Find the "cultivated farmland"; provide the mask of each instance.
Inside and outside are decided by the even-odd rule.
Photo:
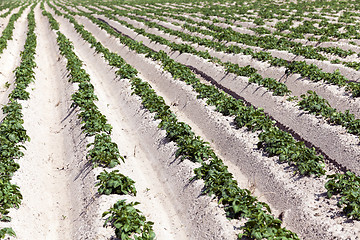
[[[9,1],[0,2],[0,100],[2,105],[0,131],[0,239],[157,239],[161,240],[176,239],[280,239],[360,239],[360,234],[360,20],[360,5],[355,1],[271,1],[267,0],[199,1],[154,0],[115,1],[77,0]]]

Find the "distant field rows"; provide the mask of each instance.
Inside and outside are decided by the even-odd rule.
[[[67,1],[3,2],[0,7],[0,102],[4,108],[0,116],[0,197],[0,239],[109,239],[208,239],[360,239],[360,150],[359,146],[360,124],[360,82],[359,78],[360,30],[358,24],[360,13],[355,2],[330,3],[233,2],[198,1],[194,2],[88,1]]]

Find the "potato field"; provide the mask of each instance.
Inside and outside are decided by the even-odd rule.
[[[355,240],[360,238],[360,7],[359,1],[259,0],[104,0],[2,0],[0,6],[0,172],[0,239],[39,240],[154,240],[263,240]]]

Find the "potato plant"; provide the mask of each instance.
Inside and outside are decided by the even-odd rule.
[[[134,185],[135,183],[133,180],[118,172],[120,171],[116,170],[109,172],[108,173],[105,169],[104,171],[100,173],[97,177],[98,178],[96,179],[100,181],[95,185],[99,187],[98,189],[98,193],[107,195],[111,194],[128,195],[132,195],[136,196],[137,191],[136,190]]]
[[[153,222],[147,221],[145,217],[141,214],[139,210],[134,207],[140,203],[134,202],[128,203],[127,204],[125,200],[121,200],[116,203],[107,211],[103,213],[103,217],[107,217],[104,226],[106,226],[109,224],[115,228],[115,233],[118,238],[124,240],[151,240],[155,239],[155,234],[152,228]]]

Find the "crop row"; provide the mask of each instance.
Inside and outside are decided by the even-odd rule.
[[[329,23],[326,19],[322,19],[319,25],[327,27],[325,28],[317,29],[312,25],[318,22],[305,20],[304,23],[295,28],[286,29],[294,20],[301,21],[302,17],[292,17],[285,22],[279,21],[274,27],[280,31],[274,32],[272,36],[267,35],[262,37],[269,38],[269,37],[276,38],[281,36],[289,40],[292,44],[296,45],[295,50],[290,47],[291,51],[297,51],[297,55],[306,56],[300,53],[311,54],[312,49],[319,53],[322,52],[342,57],[346,57],[355,54],[355,52],[351,50],[345,50],[340,47],[310,47],[308,46],[302,49],[301,43],[293,42],[293,38],[304,38],[304,34],[317,34],[321,36],[318,40],[313,36],[307,39],[320,42],[331,41],[328,37],[331,36],[339,38],[359,38],[359,28],[355,25],[345,25],[346,33],[339,33],[338,29],[344,26],[341,24],[335,24]],[[128,12],[133,12],[140,16],[145,16],[157,19],[163,21],[168,21],[161,16],[173,19],[182,20],[183,26],[191,30],[191,24],[197,25],[198,21],[195,21],[188,17],[184,17],[184,15],[179,12],[194,12],[194,9],[188,10],[190,9],[174,10],[175,9],[165,11],[161,8],[155,9],[149,9],[149,5],[144,11],[127,9],[130,11]],[[211,25],[215,25],[220,22],[228,26],[232,26],[233,24],[227,17],[222,21],[218,18],[224,14],[221,12],[212,12],[212,21]],[[342,61],[339,59],[330,61],[333,63],[341,64],[356,70],[360,68],[357,61]],[[255,28],[249,28],[258,35],[268,34],[271,32],[263,27],[259,27]],[[203,15],[200,17],[206,21],[209,21],[210,17]],[[284,29],[293,31],[290,33],[282,33]],[[175,12],[178,14],[170,14],[167,12]],[[321,60],[327,60],[320,56]],[[350,41],[350,45],[355,43]],[[193,16],[199,18],[199,15]],[[256,21],[260,19],[257,17]],[[308,49],[311,49],[310,53]]]
[[[168,58],[165,60],[170,62],[172,61]],[[173,70],[174,69],[176,68],[179,69],[178,66],[174,66]],[[163,53],[159,53],[162,55],[163,55]],[[169,66],[165,66],[168,68],[169,68]],[[174,74],[174,72],[171,73]],[[170,72],[171,72],[171,71],[170,70]],[[204,85],[203,86],[204,88]],[[153,107],[152,106],[152,108],[153,108]],[[176,128],[176,127],[175,126],[175,128]]]
[[[3,53],[4,50],[7,46],[7,41],[12,39],[14,27],[14,24],[17,20],[22,14],[25,9],[28,5],[25,5],[21,7],[19,11],[11,16],[9,21],[5,29],[3,30],[2,35],[0,38],[0,54]]]
[[[143,35],[155,42],[169,46],[172,50],[177,51],[181,53],[189,53],[193,54],[220,64],[228,68],[230,72],[234,73],[240,76],[244,76],[251,77],[248,82],[256,83],[274,92],[274,95],[278,95],[282,96],[286,94],[290,93],[285,84],[278,82],[274,79],[270,78],[262,78],[260,74],[258,74],[256,70],[247,66],[245,67],[240,67],[236,64],[233,64],[229,62],[224,63],[219,59],[211,56],[208,52],[204,51],[198,51],[193,47],[189,45],[185,44],[178,44],[168,41],[161,37],[154,34],[146,33],[143,29],[137,28],[128,23],[124,21],[121,21],[109,13],[105,14],[108,18],[116,21],[132,29],[138,33]],[[146,23],[144,20],[134,17],[130,17],[132,18]],[[169,30],[169,31],[178,33],[179,32]],[[161,28],[158,24],[156,27]],[[147,24],[154,26],[153,24]],[[87,13],[82,13],[85,15]]]
[[[14,173],[18,170],[20,166],[17,162],[24,155],[23,151],[25,142],[31,140],[23,126],[24,120],[23,121],[22,106],[17,100],[29,100],[29,92],[26,91],[27,86],[34,81],[34,68],[36,67],[35,60],[36,36],[34,32],[35,27],[34,10],[35,4],[33,4],[27,18],[28,20],[28,31],[24,49],[21,54],[21,64],[14,70],[15,74],[15,87],[9,96],[9,101],[2,109],[3,113],[6,114],[0,125],[0,209],[1,221],[6,222],[11,220],[10,216],[8,216],[10,208],[19,207],[22,197],[18,186],[11,183],[12,178]],[[15,236],[16,235],[12,228],[6,228],[8,227],[0,229],[0,239],[5,238],[6,235]],[[8,37],[3,39],[10,39],[12,34],[9,31],[13,29],[10,27],[8,32],[6,33]],[[19,17],[25,8],[23,5],[20,15],[17,18]],[[13,26],[13,22],[8,24]]]
[[[262,51],[256,53],[249,48],[244,49],[236,45],[221,44],[222,38],[224,36],[228,37],[232,34],[238,35],[247,41],[242,43],[252,46],[261,47],[267,49],[274,49],[267,46],[263,46],[264,44],[269,42],[269,36],[264,37],[264,39],[259,39],[255,36],[238,33],[230,28],[225,28],[201,22],[196,22],[198,26],[191,26],[188,24],[189,20],[183,16],[179,16],[179,18],[185,18],[186,23],[182,27],[190,31],[190,32],[199,33],[212,37],[212,40],[206,39],[199,40],[198,36],[194,42],[195,43],[212,48],[218,51],[233,53],[240,53],[250,55],[255,59],[262,61],[266,61],[274,66],[282,66],[286,68],[291,72],[292,68],[298,64],[301,68],[305,61],[293,61],[289,63],[286,61],[276,60],[277,58],[271,56],[271,53]],[[279,39],[276,38],[274,45],[278,47],[282,46],[282,48],[275,48],[279,50],[287,50],[295,51],[296,49],[309,55],[313,54],[311,50],[305,49],[301,50],[301,43],[297,43],[289,41],[283,42]],[[337,78],[332,79],[331,75],[327,76],[327,73],[322,73],[318,67],[314,66],[315,67],[311,72],[316,73],[315,79],[308,76],[314,75],[315,74],[306,75],[306,71],[294,71],[297,73],[316,81],[323,80],[332,84],[342,84],[344,83],[333,81]],[[351,52],[345,52],[341,49],[332,47],[326,48],[320,48],[320,50],[346,57]],[[344,62],[345,66],[356,68],[356,63],[350,62]],[[127,11],[115,10],[117,14],[126,15]],[[233,42],[235,39],[225,39],[225,42]],[[206,25],[209,30],[205,30],[200,27]],[[137,13],[138,16],[143,16],[145,13]],[[214,40],[217,43],[210,44],[208,43]],[[299,54],[310,59],[315,58]],[[126,17],[133,18],[128,13]],[[341,61],[337,59],[337,63],[341,63]],[[317,59],[320,60],[328,60],[326,59]],[[140,21],[138,17],[136,21]],[[201,42],[209,42],[206,44]],[[315,65],[313,63],[309,66]]]
[[[324,16],[328,2],[319,7],[323,7],[321,16],[309,3],[297,3],[290,6],[286,4],[267,4],[263,2],[259,5],[259,0],[246,6],[236,4],[235,6],[222,4],[207,4],[207,6],[203,4],[192,4],[191,7],[183,8],[179,6],[175,8],[165,7],[163,5],[153,6],[147,6],[147,8],[167,10],[181,15],[185,12],[194,16],[198,17],[201,12],[201,18],[208,20],[215,20],[212,18],[216,17],[216,22],[219,21],[218,17],[223,18],[225,23],[230,24],[237,22],[250,22],[257,26],[263,26],[266,21],[278,20],[274,26],[274,35],[290,38],[305,39],[304,34],[309,34],[320,35],[320,38],[313,37],[308,40],[321,41],[330,41],[329,37],[338,38],[359,38],[358,27],[354,24],[349,25],[358,21],[352,17],[360,15],[353,11],[347,11],[338,17],[338,23],[334,23]],[[291,27],[295,21],[304,22],[296,27]],[[345,33],[338,30],[344,25],[340,23],[346,23]],[[133,5],[139,8],[143,6]],[[354,6],[348,8],[354,10]],[[285,34],[283,30],[289,30]],[[251,15],[250,11],[255,11]],[[317,23],[318,27],[313,25]],[[286,19],[285,22],[280,20]],[[269,28],[261,28],[266,30]],[[306,20],[304,18],[313,20]]]
[[[319,96],[313,91],[308,91],[307,95],[301,95],[302,100],[298,104],[300,108],[310,112],[316,115],[320,115],[324,117],[328,122],[328,123],[336,125],[340,125],[347,129],[348,132],[355,135],[360,136],[360,119],[355,119],[355,116],[347,111],[345,113],[337,111],[337,110],[331,107],[327,100]]]
[[[165,53],[161,51],[157,54],[140,43],[126,37],[117,32],[105,23],[89,15],[85,15],[92,21],[110,34],[116,36],[121,42],[137,52],[147,54],[146,56],[162,62],[163,68],[173,74],[174,78],[182,80],[193,85],[194,89],[200,93],[199,97],[204,97],[208,98],[207,103],[216,106],[218,111],[222,112],[225,115],[233,115],[239,127],[245,126],[251,130],[262,130],[259,136],[260,137],[258,146],[263,149],[271,156],[279,156],[280,161],[288,161],[296,165],[301,174],[309,174],[314,173],[320,175],[325,173],[322,155],[317,155],[314,149],[306,148],[303,142],[298,142],[289,134],[274,127],[273,122],[264,115],[261,109],[256,109],[252,107],[245,107],[243,103],[225,95],[217,94],[218,90],[214,87],[210,86],[204,86],[200,89],[197,84],[193,79],[196,79],[193,73],[186,67],[167,58]],[[358,214],[348,214],[348,217],[359,218]],[[351,207],[357,212],[357,203]],[[350,188],[354,191],[359,191],[355,188]],[[172,73],[169,69],[173,69]]]
[[[319,39],[313,36],[308,38],[308,40],[321,42],[330,41],[330,37],[333,38],[343,39],[348,38],[359,38],[358,27],[355,25],[346,25],[345,32],[340,32],[339,30],[344,24],[331,22],[323,16],[316,15],[313,13],[304,14],[301,12],[287,18],[280,16],[274,19],[287,19],[285,21],[281,21],[277,22],[274,26],[274,30],[275,30],[272,34],[293,39],[295,38],[300,39],[304,39],[306,34],[320,35]],[[255,18],[253,22],[257,25],[260,26],[264,25],[264,18]],[[302,23],[297,26],[291,27],[295,21],[299,21]],[[305,17],[312,19],[316,20],[306,20]],[[314,26],[314,24],[318,24],[318,27]],[[288,30],[285,34],[284,30]]]
[[[260,36],[264,39],[258,39],[258,36],[251,35],[247,34],[241,34],[248,40],[246,44],[253,46],[260,46],[266,49],[275,49],[260,45],[271,41],[276,41],[275,46],[281,46],[281,48],[274,48],[280,50],[286,50],[293,53],[293,54],[303,56],[307,58],[313,59],[316,54],[319,55],[318,60],[328,60],[327,58],[319,54],[323,52],[339,56],[340,57],[346,57],[356,53],[351,50],[344,50],[338,47],[320,47],[304,46],[300,43],[285,39],[285,38],[278,39],[277,37],[273,36]],[[214,23],[209,23],[205,21],[195,21],[188,17],[184,17],[183,15],[173,15],[166,13],[160,9],[157,9],[150,14],[147,12],[152,12],[147,9],[142,11],[138,10],[124,11],[125,12],[129,12],[138,16],[145,16],[149,18],[157,19],[166,22],[167,20],[160,16],[162,15],[167,17],[167,19],[176,19],[181,20],[184,24],[180,25],[184,28],[194,33],[199,32],[206,35],[216,38],[216,41],[222,41],[225,40],[217,37],[225,35],[228,36],[229,34],[236,33],[236,31],[231,29],[230,27],[226,28],[223,26],[218,26],[215,24],[219,21],[214,21]],[[359,67],[359,64],[357,62],[341,61],[340,59],[336,59],[331,61],[333,63],[342,64],[347,67],[354,68],[356,71]],[[205,30],[200,27],[204,26],[204,25],[208,27],[208,30]],[[221,29],[227,32],[220,33]],[[133,15],[128,14],[127,17],[131,17]],[[101,9],[101,6],[97,6],[97,7]],[[213,29],[215,32],[211,33]]]
[[[316,45],[321,42],[331,42],[333,38],[342,39],[359,39],[359,27],[355,24],[348,24],[344,24],[342,20],[346,19],[353,23],[355,23],[354,18],[347,18],[360,15],[355,12],[346,12],[346,17],[339,16],[339,23],[334,23],[322,15],[312,13],[304,14],[304,9],[296,9],[296,13],[290,16],[284,21],[281,20],[286,18],[281,14],[274,18],[278,20],[274,27],[264,26],[264,19],[258,16],[256,17],[249,16],[247,11],[252,10],[249,6],[241,16],[233,17],[234,12],[227,14],[228,10],[236,12],[236,7],[223,5],[208,4],[210,6],[195,6],[183,8],[179,7],[174,9],[173,7],[169,8],[162,6],[156,7],[149,5],[145,7],[142,5],[134,5],[139,9],[144,11],[135,10],[138,12],[143,12],[142,16],[151,16],[147,13],[154,15],[150,17],[163,21],[169,20],[179,26],[179,22],[174,22],[174,19],[180,20],[182,25],[185,21],[188,24],[196,24],[199,18],[212,24],[220,24],[225,27],[236,27],[249,24],[255,26],[244,29],[248,32],[252,31],[252,35],[259,35],[266,37],[286,38],[290,41],[294,41],[294,39],[305,39],[312,42],[307,42],[306,45]],[[322,52],[344,57],[356,54],[351,50],[344,50],[342,46],[334,47],[315,47],[313,49],[320,53]],[[341,61],[337,58],[334,63],[341,63],[346,66],[357,70],[359,68],[357,62]],[[262,10],[268,11],[269,9],[273,13],[277,11],[279,6],[276,6],[275,10],[273,6]],[[132,8],[121,5],[122,8],[128,10],[129,12],[133,11]],[[291,27],[294,22],[303,22],[297,26]],[[349,41],[349,44],[356,45],[355,41]],[[312,36],[308,37],[304,34],[311,34]],[[319,28],[315,27],[315,24],[319,24]],[[287,16],[290,14],[286,10]],[[300,45],[299,43],[294,43]]]
[[[90,81],[90,77],[82,67],[82,63],[73,50],[73,46],[70,40],[65,37],[59,30],[59,25],[52,15],[46,11],[42,2],[43,15],[48,17],[52,29],[56,31],[57,35],[57,40],[61,54],[67,59],[67,69],[69,72],[69,80],[70,82],[79,84],[79,88],[72,96],[73,103],[71,107],[75,108],[79,107],[80,109],[78,116],[81,120],[83,132],[88,136],[95,136],[94,142],[87,145],[88,149],[87,158],[92,162],[94,167],[100,166],[105,167],[112,168],[119,164],[121,159],[123,162],[125,158],[120,155],[118,147],[116,143],[112,142],[110,134],[113,126],[107,123],[107,119],[99,110],[95,103],[99,99],[94,93],[94,87]],[[130,239],[133,234],[137,234],[137,239],[155,239],[155,234],[152,228],[153,223],[147,220],[134,206],[140,203],[134,202],[128,203],[124,200],[121,200],[116,203],[107,211],[103,213],[103,217],[107,217],[104,226],[109,224],[115,228],[115,233],[118,238],[125,239]],[[96,185],[100,194],[116,194],[120,195],[131,194],[136,195],[136,191],[133,180],[123,175],[116,170],[109,172],[105,170],[97,176],[98,182]]]
[[[17,2],[11,2],[13,1],[9,2],[11,1],[5,3],[5,4],[0,7],[0,11],[7,9],[9,9],[6,12],[0,15],[0,18],[4,18],[8,16],[12,11],[14,9],[18,7],[19,7],[19,3]]]
[[[219,26],[218,25],[219,20],[200,20],[198,16],[194,21],[191,16],[186,17],[182,14],[173,14],[173,10],[166,11],[166,14],[162,9],[148,10],[150,9],[142,10],[132,9],[134,10],[127,10],[127,12],[141,16],[145,16],[155,18],[160,20],[166,21],[162,16],[173,19],[176,19],[186,23],[181,27],[193,32],[200,32],[208,36],[213,30],[218,34],[214,37],[219,41],[234,42],[240,42],[252,46],[256,46],[269,49],[285,50],[299,56],[311,59],[324,60],[328,59],[320,52],[324,52],[343,57],[349,56],[356,53],[350,50],[346,51],[338,47],[321,47],[305,46],[288,38],[284,37],[279,38],[278,36],[268,34],[257,36],[254,34],[248,34],[240,33],[233,29],[226,23],[229,27]],[[206,30],[198,27],[206,27]],[[221,32],[225,30],[227,32]]]

